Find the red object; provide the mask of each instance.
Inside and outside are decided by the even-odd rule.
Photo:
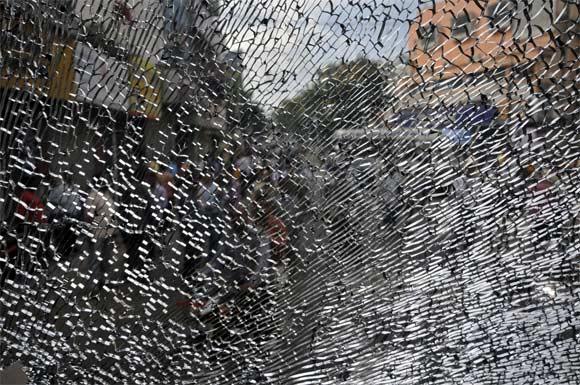
[[[16,210],[17,214],[23,216],[27,222],[40,223],[45,223],[45,218],[43,213],[44,211],[44,206],[40,198],[33,191],[27,190],[21,194],[20,198],[20,202]]]
[[[553,186],[553,183],[547,180],[542,180],[534,186],[533,185],[532,190],[537,192],[540,191],[546,190]]]
[[[197,308],[201,308],[205,306],[207,302],[197,301],[177,301],[177,303],[176,303],[178,307],[190,307],[195,309]]]
[[[132,24],[133,22],[131,11],[131,9],[125,0],[116,0],[115,3],[115,9],[118,14],[123,17],[124,20],[126,24]]]
[[[266,230],[269,237],[271,241],[274,245],[278,247],[282,247],[286,245],[288,241],[288,236],[287,229],[285,225],[281,219],[273,215],[269,215],[266,220]]]

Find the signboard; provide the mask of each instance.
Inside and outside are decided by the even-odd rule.
[[[473,128],[474,129],[481,126],[487,126],[492,123],[493,120],[497,114],[497,109],[494,107],[489,107],[481,105],[466,105],[458,108],[454,111],[450,111],[450,113],[453,117],[452,121],[444,127],[442,129],[442,133],[453,142],[460,145],[466,144],[471,141]]]
[[[138,56],[132,56],[129,61],[130,65],[128,73],[129,75],[129,84],[130,90],[128,104],[129,102],[129,114],[145,117],[147,119],[155,119],[160,117],[161,113],[161,84],[159,71],[154,63],[150,60],[146,58]]]
[[[116,60],[100,52],[93,48],[83,44],[78,44],[75,51],[75,63],[77,90],[76,100],[118,110],[127,111],[128,107],[129,83],[127,80],[127,64]]]
[[[466,104],[461,106],[449,108],[444,107],[436,108],[427,108],[416,110],[408,109],[398,112],[389,118],[389,126],[396,127],[414,128],[419,126],[432,129],[439,130],[453,126],[475,126],[488,125],[497,117],[497,108],[491,106],[487,106],[472,104]]]
[[[74,92],[74,73],[73,62],[75,42],[71,40],[62,40],[50,39],[36,34],[33,25],[23,24],[10,30],[4,28],[0,33],[0,39],[3,43],[0,47],[0,88],[28,90],[50,98],[65,100],[71,99]]]
[[[163,13],[165,8],[165,2],[158,0],[144,0],[140,1],[120,0],[103,1],[99,0],[76,1],[75,15],[87,31],[87,36],[93,46],[99,46],[105,50],[113,48],[114,54],[109,52],[109,56],[129,54],[142,57],[149,56],[151,61],[156,61],[155,56],[161,52],[167,40],[162,36],[164,25]]]

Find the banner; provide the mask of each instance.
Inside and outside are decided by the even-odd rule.
[[[85,44],[79,43],[75,50],[75,62],[76,76],[75,81],[78,85],[76,100],[117,110],[127,111],[130,89],[127,80],[127,63],[122,62],[98,52],[97,50]]]
[[[0,88],[28,90],[50,98],[65,100],[70,100],[75,92],[73,63],[75,42],[71,40],[58,41],[43,37],[29,42],[23,46],[20,41],[34,31],[23,26],[20,31],[8,31],[4,30],[0,32],[0,38],[3,42],[0,48]]]
[[[138,56],[132,56],[129,60],[129,85],[130,89],[129,100],[129,114],[138,116],[142,116],[148,119],[156,119],[160,117],[161,113],[161,105],[160,74],[155,64],[149,59]]]

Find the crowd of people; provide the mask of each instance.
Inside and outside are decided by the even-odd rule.
[[[14,281],[24,270],[33,275],[49,270],[50,266],[59,263],[86,278],[86,285],[95,296],[106,286],[122,285],[131,279],[143,282],[156,278],[149,274],[159,260],[178,266],[183,281],[188,289],[191,300],[186,302],[194,314],[210,302],[220,311],[231,311],[243,303],[264,304],[270,302],[274,285],[280,283],[292,255],[284,209],[282,186],[290,177],[283,167],[273,167],[248,150],[241,150],[227,162],[219,156],[212,156],[197,164],[184,157],[175,156],[165,162],[159,159],[139,161],[136,167],[98,172],[82,187],[70,172],[60,172],[44,178],[34,175],[20,178],[19,192],[15,195],[12,221],[17,232],[3,235],[7,241],[3,251],[6,257],[2,270],[2,286],[8,280]],[[51,180],[43,188],[43,180]],[[114,266],[124,266],[119,272]]]

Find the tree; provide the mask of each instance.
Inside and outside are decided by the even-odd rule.
[[[339,129],[361,128],[365,126],[387,107],[389,100],[386,91],[388,87],[390,75],[394,68],[391,62],[381,63],[362,58],[351,62],[334,64],[318,72],[317,78],[312,85],[293,98],[283,101],[275,113],[274,120],[286,130],[303,135],[318,136],[322,138],[327,137]]]
[[[247,89],[243,81],[241,73],[230,69],[227,76],[230,80],[226,87],[226,106],[228,113],[229,125],[240,130],[242,134],[251,135],[255,133],[261,132],[266,128],[268,120],[264,111],[258,104],[252,101],[252,91]]]

